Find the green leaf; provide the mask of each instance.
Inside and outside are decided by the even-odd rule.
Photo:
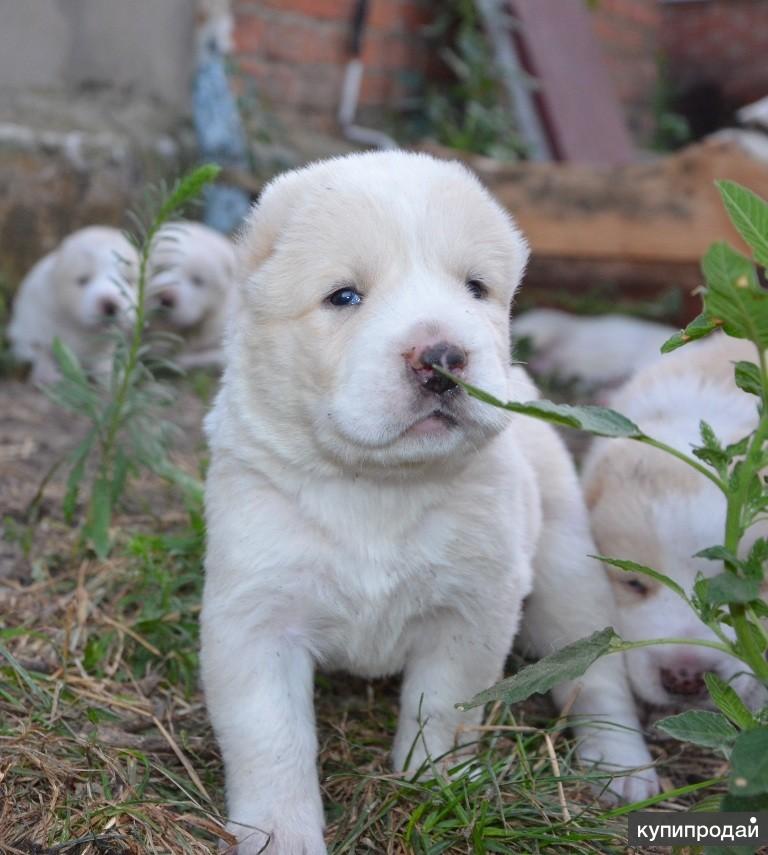
[[[714,703],[723,714],[740,729],[747,730],[757,725],[755,718],[733,688],[714,673],[707,673],[704,677],[709,693]]]
[[[726,812],[734,812],[763,811],[768,810],[768,794],[755,795],[757,796],[741,797],[728,794],[724,795],[722,799],[720,809]],[[753,855],[753,850],[750,850],[750,855]]]
[[[710,748],[728,748],[738,736],[738,732],[734,727],[722,714],[714,712],[701,710],[690,710],[683,713],[668,717],[656,723],[657,727],[674,738],[683,741]]]
[[[768,203],[750,190],[732,181],[720,181],[716,183],[732,223],[746,243],[752,248],[756,259],[762,266],[768,267]]]
[[[614,643],[620,640],[612,628],[608,627],[574,643],[570,644],[530,665],[523,668],[516,674],[499,682],[494,686],[478,694],[470,700],[456,705],[458,709],[465,710],[493,701],[499,700],[511,704],[524,700],[534,694],[547,692],[554,686],[582,675],[600,657],[611,652]]]
[[[618,559],[597,555],[591,555],[591,557],[622,570],[628,572],[647,576],[657,581],[671,590],[686,601],[690,600],[684,590],[679,584],[669,577],[660,572],[629,560]]]
[[[669,353],[690,342],[707,336],[720,327],[706,312],[699,315],[682,330],[671,337],[661,346],[661,353]]]
[[[72,455],[72,465],[66,481],[66,491],[62,507],[66,523],[72,523],[79,495],[79,490],[85,474],[86,463],[96,437],[96,429],[91,429]]]
[[[92,545],[98,557],[103,559],[109,554],[110,548],[109,530],[111,521],[112,509],[111,497],[112,489],[110,482],[101,475],[94,483],[90,497],[88,517],[82,533]]]
[[[504,402],[478,388],[471,385],[443,370],[438,366],[434,366],[437,370],[456,381],[473,397],[499,408],[513,412],[534,417],[553,424],[584,430],[598,436],[617,438],[640,438],[645,436],[634,423],[616,411],[596,406],[575,406],[564,404],[558,404],[545,400],[534,401],[522,403],[514,402]]]
[[[729,794],[745,797],[762,795],[768,793],[768,727],[763,726],[743,732],[736,741],[731,754],[731,763],[732,771],[729,783]]]
[[[743,563],[743,568],[748,576],[762,582],[764,577],[765,565],[768,560],[768,539],[761,537],[756,539]]]
[[[193,170],[176,183],[172,191],[159,210],[155,220],[155,224],[162,224],[190,202],[199,196],[205,186],[216,178],[221,168],[215,164],[205,164]]]
[[[52,353],[63,378],[80,385],[88,386],[88,379],[74,351],[57,337],[53,339],[52,348]]]
[[[762,386],[759,367],[755,364],[744,361],[738,361],[735,366],[735,381],[737,386],[745,392],[761,397],[762,395]]]
[[[704,558],[713,561],[720,561],[731,564],[736,567],[741,566],[741,562],[732,552],[721,545],[717,545],[705,548],[694,554],[694,557]]]
[[[702,265],[708,286],[703,296],[706,312],[715,321],[719,321],[727,335],[751,340],[764,349],[768,348],[768,291],[760,287],[751,261],[723,242],[712,245],[705,256]]]
[[[732,572],[727,571],[706,580],[704,600],[711,605],[724,605],[733,603],[744,604],[748,603],[759,598],[760,594],[760,586],[758,580],[739,576]]]

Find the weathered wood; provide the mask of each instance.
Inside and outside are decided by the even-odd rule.
[[[506,164],[476,156],[462,157],[501,202],[513,213],[531,243],[534,257],[603,262],[697,265],[713,240],[725,239],[742,249],[746,249],[727,218],[714,182],[719,178],[740,182],[764,197],[768,196],[768,166],[730,142],[712,140],[686,148],[678,153],[644,163],[608,168],[561,163],[532,163]],[[458,158],[457,152],[432,148],[432,152],[444,157]]]
[[[591,14],[583,0],[513,0],[512,8],[519,21],[519,37],[523,56],[537,84],[536,92],[557,159],[569,162],[587,164],[627,164],[635,159],[634,149],[618,97],[604,60],[592,25]]]

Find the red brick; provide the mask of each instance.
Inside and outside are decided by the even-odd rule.
[[[354,0],[262,0],[264,6],[274,8],[284,12],[294,12],[310,18],[332,20],[341,20],[350,21],[354,5]]]
[[[264,36],[264,20],[255,14],[237,14],[235,18],[234,40],[236,53],[253,53],[259,50]]]

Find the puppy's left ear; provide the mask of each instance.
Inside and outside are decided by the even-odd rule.
[[[250,274],[270,256],[300,197],[304,181],[304,169],[291,171],[281,174],[267,184],[259,200],[254,206],[241,231],[237,241],[238,251],[238,269],[241,276]]]

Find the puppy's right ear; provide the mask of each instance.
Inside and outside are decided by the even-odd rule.
[[[274,249],[283,230],[289,221],[292,213],[300,197],[301,188],[304,183],[304,170],[294,170],[279,175],[268,183],[244,224],[237,240],[238,251],[239,273],[249,275],[267,259]]]

